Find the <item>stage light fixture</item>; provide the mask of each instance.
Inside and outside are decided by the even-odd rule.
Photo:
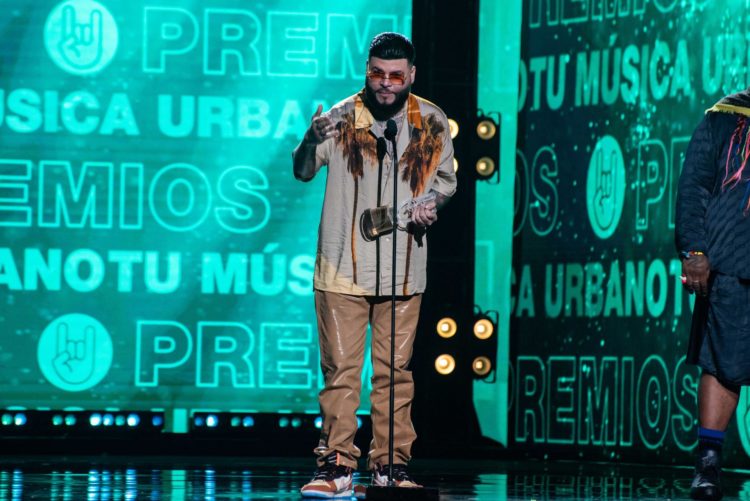
[[[14,424],[17,426],[24,426],[27,422],[27,418],[25,414],[23,413],[17,413],[14,418]]]
[[[459,132],[459,127],[458,122],[451,118],[449,118],[448,121],[450,133],[452,139],[455,139]]]
[[[454,157],[453,159],[453,163],[454,173],[457,172],[458,172],[459,166],[458,160]]]
[[[483,116],[479,121],[476,127],[477,136],[481,139],[486,141],[493,138],[497,132],[497,128],[492,120]]]
[[[68,426],[75,426],[77,422],[77,418],[74,414],[69,414],[65,416],[65,425]]]
[[[475,166],[476,172],[480,179],[486,179],[492,177],[496,170],[496,166],[494,160],[489,157],[483,157],[478,160],[477,161]]]
[[[475,134],[473,134],[467,146],[469,147],[469,161],[474,165],[474,170],[473,174],[477,180],[486,181],[493,183],[499,183],[499,177],[500,151],[499,116],[497,121],[480,111],[480,114],[474,118],[474,128]]]
[[[281,417],[278,422],[278,426],[281,428],[286,428],[289,426],[290,422],[289,418],[285,417]]]
[[[494,333],[494,325],[489,318],[480,318],[475,322],[473,330],[474,335],[479,339],[484,340],[489,339]]]
[[[472,368],[475,374],[480,377],[484,377],[489,374],[492,369],[492,364],[489,358],[484,356],[480,356],[475,358],[472,364]]]
[[[447,354],[442,354],[436,358],[435,363],[435,368],[438,373],[442,375],[447,375],[453,372],[456,366],[455,359],[451,355]]]
[[[205,420],[203,416],[195,416],[193,421],[195,426],[198,427],[203,427],[205,423]]]
[[[320,429],[322,429],[323,419],[321,416],[319,416],[315,418],[314,423],[315,428]]]
[[[111,414],[107,413],[102,416],[102,424],[105,426],[110,426],[114,425],[115,421],[114,416]]]
[[[449,317],[444,317],[438,321],[436,330],[439,336],[447,339],[452,337],[456,334],[457,330],[457,326],[456,322],[453,318]]]
[[[242,419],[242,426],[246,428],[253,427],[255,423],[254,417],[250,416],[244,416]]]
[[[206,418],[206,426],[210,428],[214,428],[218,426],[219,422],[219,420],[217,416],[212,414],[213,415],[208,415]]]
[[[152,417],[152,426],[156,427],[160,427],[164,425],[164,421],[163,417],[159,415],[156,415]]]
[[[127,416],[127,417],[126,421],[129,427],[137,427],[140,423],[140,417],[138,414],[132,413]]]
[[[0,421],[4,426],[8,426],[12,424],[13,422],[13,418],[12,414],[4,413],[0,419]]]
[[[101,425],[102,423],[102,418],[101,414],[97,413],[94,413],[90,415],[89,420],[89,424],[93,427],[97,427]]]
[[[64,423],[64,419],[62,415],[54,415],[52,418],[52,424],[55,426],[62,426]]]

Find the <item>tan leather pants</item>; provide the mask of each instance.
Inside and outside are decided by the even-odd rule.
[[[390,297],[352,296],[316,290],[315,297],[322,370],[325,377],[325,388],[318,394],[323,420],[320,442],[315,450],[320,466],[323,458],[334,452],[339,453],[339,464],[356,468],[360,452],[353,442],[357,427],[355,414],[360,404],[361,376],[364,358],[366,332],[368,320],[372,327],[372,356],[373,370],[371,400],[371,413],[373,432],[368,458],[368,469],[388,462],[388,428],[391,314]],[[414,392],[413,377],[407,367],[411,358],[422,295],[396,297],[396,329],[394,379],[395,386],[394,443],[394,464],[407,463],[411,456],[411,446],[416,437],[411,418],[411,408]]]

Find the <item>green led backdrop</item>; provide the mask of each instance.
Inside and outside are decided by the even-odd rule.
[[[312,295],[312,274],[325,175],[306,185],[293,180],[290,152],[302,136],[318,103],[327,108],[362,86],[369,40],[381,31],[411,32],[411,5],[400,1],[249,2],[228,0],[167,2],[71,0],[60,2],[7,1],[0,23],[4,41],[0,53],[0,379],[4,381],[1,405],[34,408],[100,408],[188,410],[318,411],[316,395],[321,386]]]
[[[511,316],[512,400],[509,439],[518,447],[568,451],[585,457],[690,462],[688,453],[696,443],[695,403],[699,370],[684,363],[691,303],[680,282],[680,264],[673,245],[675,188],[689,139],[703,112],[725,94],[746,88],[750,79],[748,5],[746,0],[666,0],[596,1],[530,0],[523,3],[516,181],[513,291]],[[743,395],[729,444],[731,464],[744,465],[750,452],[750,413]]]

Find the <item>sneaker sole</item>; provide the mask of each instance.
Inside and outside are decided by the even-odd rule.
[[[354,497],[354,490],[348,490],[338,493],[311,492],[302,492],[301,494],[302,498],[317,499],[331,499],[350,498]]]

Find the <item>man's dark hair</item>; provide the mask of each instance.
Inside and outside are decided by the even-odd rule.
[[[408,38],[401,34],[393,32],[384,32],[374,37],[370,45],[368,58],[375,57],[386,60],[401,59],[406,59],[410,65],[414,65],[415,55],[415,50],[413,44]]]

